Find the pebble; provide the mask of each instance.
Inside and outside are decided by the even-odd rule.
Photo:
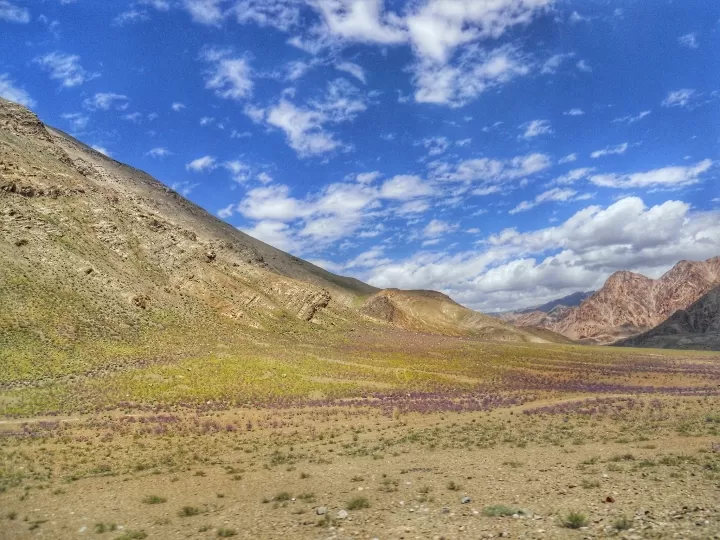
[[[339,510],[337,514],[337,518],[340,519],[346,519],[348,516],[348,512],[345,510]]]
[[[324,506],[322,507],[318,507],[316,510],[316,514],[319,515],[324,515],[326,514],[328,510],[326,506],[325,508]]]
[[[461,501],[462,504],[467,504],[471,502],[471,498],[467,496],[466,496],[462,498]]]

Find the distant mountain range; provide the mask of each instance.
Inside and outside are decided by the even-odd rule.
[[[581,292],[570,297],[582,300],[574,308],[563,305],[567,300],[563,299],[540,306],[536,309],[499,315],[501,318],[519,327],[536,326],[550,330],[577,341],[589,343],[608,344],[647,332],[664,322],[679,310],[685,310],[720,284],[720,256],[703,261],[681,261],[657,280],[630,271],[620,271],[611,275],[600,290],[583,299]],[[701,318],[706,320],[714,305],[712,295],[699,307],[695,307],[693,313],[706,313]],[[638,346],[655,341],[645,338],[641,340],[626,340],[623,344],[634,343]],[[685,317],[685,334],[703,326],[689,325]],[[669,331],[670,325],[656,331],[664,335]],[[553,306],[548,312],[541,311],[540,307]],[[678,328],[679,320],[674,320],[672,328]],[[671,340],[667,339],[662,342],[670,346]],[[708,332],[714,332],[713,327],[710,323]]]

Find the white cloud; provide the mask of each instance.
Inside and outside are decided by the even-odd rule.
[[[541,71],[542,74],[555,74],[562,64],[567,60],[575,56],[575,53],[559,53],[561,54],[556,54],[548,58],[543,64]]]
[[[693,32],[682,36],[678,38],[679,44],[683,46],[691,49],[695,49],[699,48],[699,44],[697,38],[697,33]]]
[[[155,147],[148,151],[145,155],[155,158],[164,158],[174,154],[167,149],[163,147]]]
[[[576,153],[572,153],[565,156],[558,161],[559,164],[563,164],[570,163],[576,161],[578,157]]]
[[[206,172],[214,170],[218,167],[217,162],[215,157],[209,156],[203,156],[192,161],[186,165],[186,169],[195,172]]]
[[[246,59],[234,56],[229,49],[207,49],[202,53],[202,58],[211,65],[205,80],[207,89],[213,90],[217,96],[226,99],[242,100],[251,96],[253,88],[252,71]]]
[[[249,165],[239,160],[233,160],[224,163],[223,167],[230,172],[233,180],[239,183],[245,183],[252,177],[252,167]]]
[[[326,95],[319,101],[311,101],[306,107],[300,107],[283,98],[275,105],[265,110],[246,111],[256,120],[263,120],[269,125],[280,129],[285,132],[288,143],[302,158],[325,153],[344,147],[333,135],[324,128],[327,124],[339,123],[353,120],[357,114],[366,110],[367,106],[365,99],[355,88],[342,78],[328,84]]]
[[[521,212],[529,210],[542,203],[555,201],[556,202],[565,202],[571,200],[577,195],[577,191],[569,188],[553,188],[537,195],[533,201],[523,201],[520,203],[513,209],[508,212],[512,215]]]
[[[661,104],[664,107],[689,107],[699,96],[695,89],[679,89],[681,90],[671,91]]]
[[[453,165],[443,162],[433,163],[431,173],[432,179],[449,182],[482,182],[488,184],[495,184],[510,180],[520,179],[537,173],[550,167],[552,162],[548,155],[540,153],[534,153],[505,160],[500,160],[484,158],[465,160]]]
[[[641,120],[652,113],[649,109],[645,111],[642,111],[635,116],[631,115],[616,118],[612,121],[615,123],[623,123],[632,124]]]
[[[171,106],[171,107],[173,111],[178,112],[186,108],[186,107],[187,106],[180,102],[174,102]]]
[[[599,187],[605,187],[626,189],[633,188],[676,188],[694,184],[700,182],[702,175],[710,170],[714,163],[711,159],[706,159],[690,166],[671,166],[638,173],[626,174],[604,174],[591,176],[590,181]]]
[[[101,146],[97,145],[92,145],[91,147],[96,151],[108,157],[111,157],[112,153],[105,148]]]
[[[212,26],[216,26],[220,24],[225,16],[220,6],[223,0],[183,0],[184,7],[189,13],[193,21],[202,24]]]
[[[608,207],[590,206],[577,212],[565,222],[556,226],[522,233],[514,229],[508,229],[490,237],[478,248],[455,254],[422,251],[408,258],[380,264],[356,275],[381,288],[431,289],[444,291],[461,303],[480,310],[510,309],[540,303],[572,292],[599,288],[611,273],[618,270],[634,270],[657,276],[681,259],[702,260],[720,253],[720,212],[692,212],[689,204],[679,201],[670,201],[648,208],[640,198],[630,197],[618,201]]]
[[[423,236],[427,238],[436,238],[444,235],[454,231],[458,229],[458,225],[449,223],[438,219],[432,219],[426,226],[423,230]]]
[[[444,137],[429,137],[424,139],[415,145],[421,145],[425,147],[428,151],[428,156],[436,156],[444,153],[449,147],[451,143],[448,138],[443,136]]]
[[[26,8],[18,6],[6,0],[0,0],[0,20],[3,20],[7,22],[24,24],[30,22],[30,13]]]
[[[316,0],[312,5],[321,13],[328,32],[333,35],[343,39],[362,42],[386,44],[400,43],[406,39],[403,31],[397,27],[397,19],[393,17],[383,17],[384,0]]]
[[[130,113],[122,116],[122,119],[128,121],[135,123],[140,123],[142,120],[142,114],[138,112],[133,112],[135,113]]]
[[[88,98],[83,101],[84,107],[92,111],[99,110],[108,110],[113,107],[119,110],[125,110],[128,106],[128,97],[124,95],[112,93],[96,93],[92,98]]]
[[[27,107],[34,107],[36,103],[27,91],[15,85],[15,82],[11,79],[9,74],[5,73],[0,75],[0,96],[8,100],[18,103]]]
[[[509,82],[517,77],[530,74],[530,64],[513,47],[505,46],[488,52],[477,47],[470,46],[462,53],[457,61],[452,64],[445,64],[424,60],[417,61],[413,67],[414,81],[416,86],[415,101],[419,103],[431,103],[445,105],[452,107],[461,107],[487,90]]]
[[[625,153],[629,146],[628,142],[613,146],[609,146],[601,150],[594,151],[589,155],[594,159],[595,159],[609,155],[621,155]]]
[[[582,59],[576,63],[576,65],[577,69],[584,72],[592,72],[592,67],[588,64],[586,60]]]
[[[366,84],[366,78],[365,73],[362,67],[354,63],[350,62],[343,62],[335,66],[336,69],[344,72],[348,73],[360,81],[364,84]]]
[[[193,189],[199,185],[198,183],[194,183],[187,181],[183,181],[181,182],[175,182],[171,185],[171,189],[175,190],[177,192],[186,197],[191,193]]]
[[[380,196],[385,199],[408,200],[433,194],[434,190],[431,185],[423,181],[420,177],[412,175],[398,175],[382,183],[380,191]]]
[[[572,184],[580,180],[587,178],[591,173],[596,170],[593,168],[578,168],[570,171],[564,175],[558,177],[548,184],[551,185],[567,185]]]
[[[521,138],[528,139],[533,138],[541,135],[550,134],[553,132],[549,121],[545,120],[533,120],[529,122],[524,124],[520,127],[525,130]]]
[[[233,7],[233,11],[239,23],[243,24],[251,22],[263,27],[270,26],[284,31],[288,31],[299,24],[300,14],[299,8],[301,4],[292,0],[238,0]]]
[[[300,244],[293,236],[289,226],[285,223],[269,220],[262,220],[250,228],[242,228],[241,230],[251,236],[282,250],[289,251],[295,250]]]
[[[213,117],[201,117],[199,121],[199,122],[201,126],[206,126],[210,125],[215,122],[215,118]]]
[[[63,87],[72,87],[80,85],[99,76],[99,73],[91,73],[85,70],[80,64],[80,56],[68,54],[59,51],[55,51],[33,59],[37,63],[45,70],[49,72],[51,78],[61,81]]]
[[[574,108],[564,112],[563,114],[567,116],[581,116],[585,114],[585,113],[582,109],[576,108]]]

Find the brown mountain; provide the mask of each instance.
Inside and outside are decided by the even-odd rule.
[[[293,334],[382,324],[358,309],[365,299],[381,291],[356,279],[339,276],[263,243],[216,218],[145,173],[104,156],[62,132],[44,125],[34,114],[22,106],[0,99],[0,306],[0,362],[22,362],[49,373],[57,363],[82,362],[89,365],[105,357],[168,355],[209,347],[257,332]],[[452,317],[442,310],[453,301],[435,296],[424,303],[443,312],[436,324],[432,307],[419,319],[413,312],[393,319],[392,324],[429,332],[470,334],[487,323],[493,337],[521,341],[537,341],[536,337],[458,306],[448,310],[466,310],[466,317]],[[395,305],[400,314],[411,304],[399,302]],[[475,318],[471,326],[464,321]]]
[[[684,349],[697,349],[720,350],[720,285],[704,295],[685,310],[681,309],[672,314],[667,320],[649,331],[622,341],[616,344],[621,346]]]
[[[572,339],[601,343],[608,343],[644,332],[661,323],[677,310],[686,308],[720,283],[720,256],[703,261],[681,261],[656,281],[637,273],[625,271],[617,272],[610,277],[602,288],[576,308],[569,310],[547,327]]]

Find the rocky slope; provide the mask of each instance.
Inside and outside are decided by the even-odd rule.
[[[356,309],[363,299],[379,290],[355,279],[338,276],[256,240],[203,210],[145,173],[104,156],[62,132],[43,125],[34,114],[22,106],[0,99],[0,306],[0,361],[11,359],[16,369],[43,364],[48,371],[59,363],[76,362],[81,344],[88,358],[105,355],[120,356],[139,344],[163,354],[190,345],[202,348],[204,343],[221,343],[254,331],[301,333],[311,327],[332,329],[375,321]],[[510,328],[507,332],[520,340],[531,338]]]
[[[587,292],[577,292],[541,305],[519,310],[503,312],[493,315],[502,320],[509,322],[517,327],[536,327],[549,328],[563,316],[566,312],[572,308],[580,305],[583,301],[594,293],[594,291]]]
[[[656,281],[636,273],[625,271],[617,272],[610,277],[602,288],[576,308],[566,311],[558,320],[546,325],[550,329],[572,339],[600,343],[608,343],[642,333],[661,323],[677,310],[686,308],[720,283],[720,256],[703,261],[681,261]]]
[[[468,335],[496,341],[512,341],[545,342],[554,340],[541,338],[523,330],[517,329],[489,316],[471,310],[455,302],[448,296],[438,292],[421,290],[403,291],[396,289],[385,289],[371,296],[362,305],[359,311],[373,318],[411,330],[457,336]]]
[[[616,344],[622,346],[685,349],[697,349],[720,350],[720,285],[704,295],[686,309],[681,309],[673,313],[668,319],[649,331],[622,341]]]

